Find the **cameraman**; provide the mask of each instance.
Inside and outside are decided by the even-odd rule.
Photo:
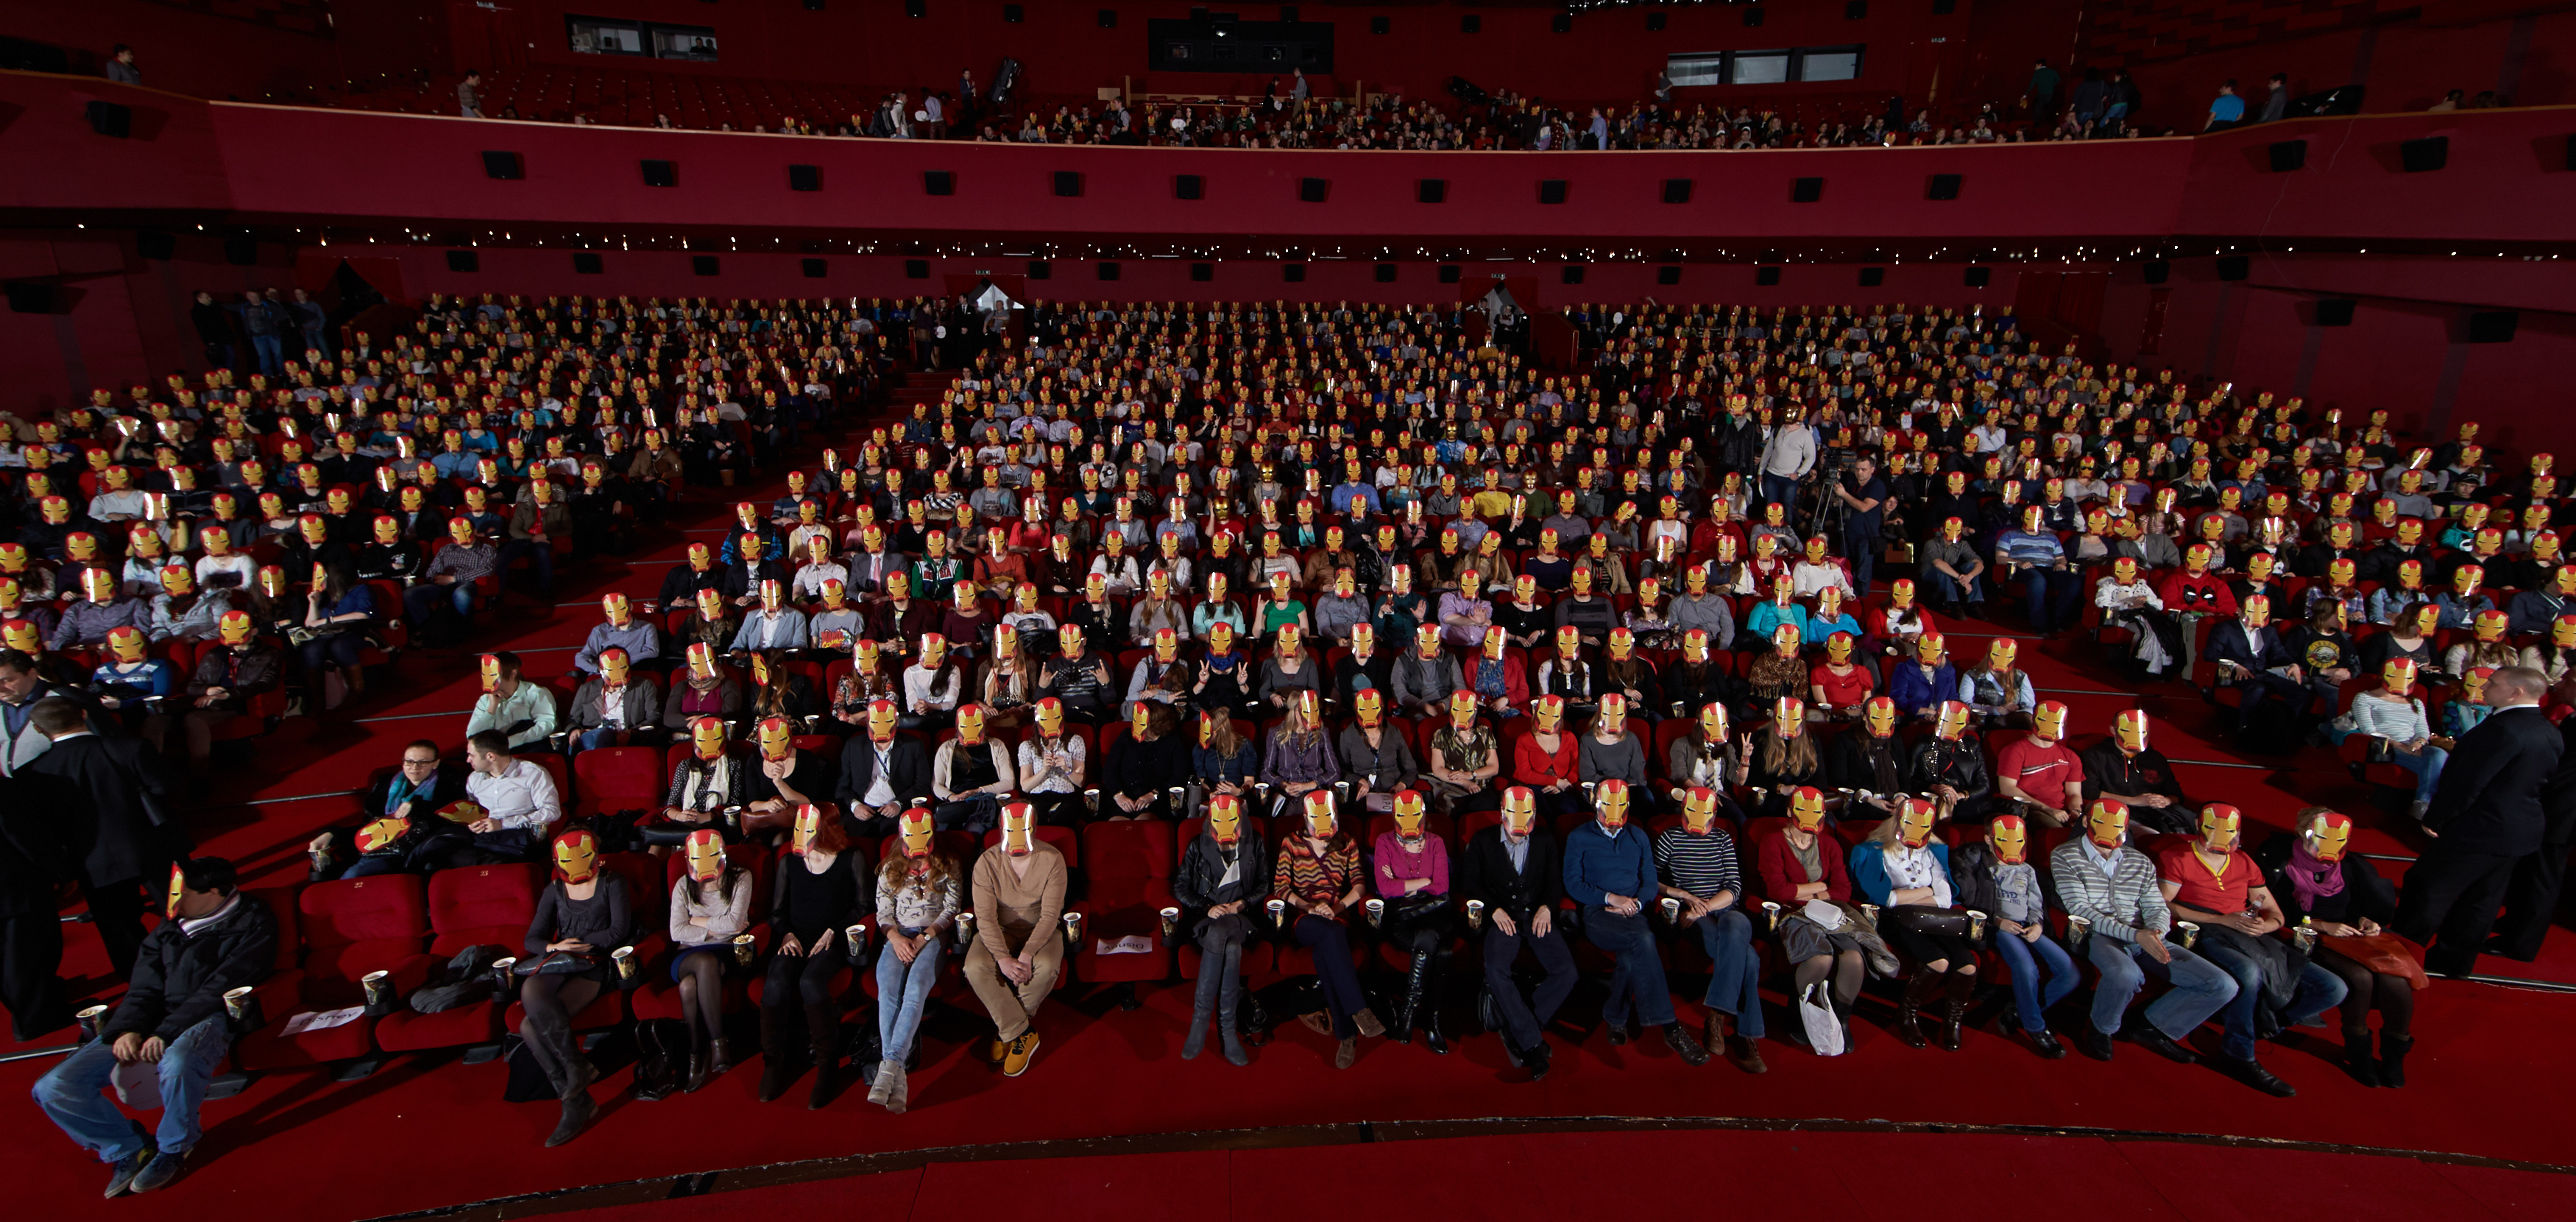
[[[1887,483],[1879,476],[1874,458],[1867,454],[1857,455],[1832,490],[1844,509],[1842,550],[1851,570],[1855,593],[1868,595],[1876,556],[1881,548],[1883,513],[1890,495]]]

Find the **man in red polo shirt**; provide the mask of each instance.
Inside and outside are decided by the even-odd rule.
[[[2069,812],[2081,809],[2084,771],[2077,755],[2062,743],[2068,709],[2062,702],[2048,701],[2037,706],[2030,736],[2004,747],[1998,754],[1995,778],[1998,796],[2021,804],[2019,812],[2050,827],[2066,826]]]

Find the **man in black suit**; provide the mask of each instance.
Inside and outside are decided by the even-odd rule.
[[[2260,707],[2275,700],[2287,705],[2294,717],[2306,714],[2309,697],[2297,659],[2270,624],[2270,597],[2259,594],[2241,604],[2237,618],[2218,623],[2210,633],[2205,656],[2216,664],[2219,683],[2239,688],[2240,703],[2236,729],[2239,740],[2244,739],[2255,724]]]
[[[70,1023],[72,1017],[58,973],[64,945],[55,903],[57,883],[73,876],[73,865],[58,822],[46,816],[29,796],[27,781],[0,777],[0,1004],[10,1012],[13,1039],[23,1044]]]
[[[895,831],[902,811],[914,801],[932,796],[932,770],[929,755],[918,740],[902,735],[898,729],[899,711],[891,699],[872,702],[867,718],[868,734],[849,739],[843,747],[834,798],[842,807],[849,830],[854,835],[885,835]]]
[[[46,752],[17,771],[38,809],[61,821],[91,913],[117,976],[130,976],[145,935],[142,922],[147,888],[157,895],[175,857],[189,847],[183,830],[154,818],[184,783],[146,742],[132,738],[106,739],[91,733],[82,706],[68,699],[47,697],[31,711],[30,725],[51,742]]]
[[[1513,787],[1505,792],[1502,823],[1478,831],[1469,840],[1462,863],[1458,893],[1465,901],[1482,901],[1485,914],[1483,942],[1485,984],[1503,1020],[1507,1055],[1516,1064],[1528,1067],[1534,1080],[1545,1077],[1551,1056],[1542,1030],[1570,995],[1578,978],[1566,930],[1557,926],[1555,908],[1563,893],[1563,873],[1554,836],[1537,825],[1535,795],[1527,787]],[[1513,966],[1526,945],[1545,973],[1533,997],[1525,1000],[1513,977]]]
[[[2576,750],[2566,750],[2569,738],[2576,737],[2576,721],[2560,726],[2562,749],[2559,763],[2542,787],[2541,803],[2545,819],[2540,851],[2522,859],[2513,870],[2504,901],[2504,910],[2487,950],[2525,963],[2536,960],[2546,933],[2553,923],[2570,851],[2576,851]]]
[[[2499,669],[2486,685],[2495,713],[2459,739],[2425,816],[2425,828],[2436,839],[2406,874],[2393,931],[2426,945],[2425,966],[2430,971],[2454,976],[2472,973],[2519,862],[2543,849],[2547,822],[2541,792],[2561,760],[2564,739],[2537,706],[2548,684],[2541,672],[2524,666]]]

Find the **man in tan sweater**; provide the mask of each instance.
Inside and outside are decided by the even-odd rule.
[[[1062,853],[1035,836],[1036,821],[1030,804],[1015,802],[1003,808],[1000,850],[982,853],[972,870],[972,892],[978,929],[963,964],[966,979],[995,1021],[1005,1076],[1023,1074],[1040,1040],[1032,1025],[1034,1015],[1058,981],[1064,950],[1061,920],[1069,875]]]

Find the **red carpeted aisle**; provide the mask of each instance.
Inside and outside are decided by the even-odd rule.
[[[832,1209],[893,1222],[971,1217],[1002,1193],[1039,1200],[1053,1222],[1146,1222],[1223,1219],[1233,1222],[1299,1222],[1316,1217],[1317,1193],[1347,1206],[1442,1218],[1558,1218],[1696,1216],[2002,1218],[2079,1212],[2092,1222],[2222,1222],[2281,1217],[2364,1219],[2549,1219],[2576,1211],[2576,1178],[2544,1172],[2441,1165],[2381,1156],[2090,1138],[1928,1134],[1698,1131],[1506,1135],[1295,1148],[1219,1150],[1054,1159],[940,1162],[896,1172],[666,1200],[559,1214],[568,1222],[683,1222],[711,1210],[781,1217]]]
[[[2178,1068],[2126,1045],[2114,1063],[2040,1061],[1987,1026],[1959,1054],[1908,1051],[1883,1029],[1885,1002],[1865,1000],[1858,1049],[1828,1062],[1776,1040],[1764,1046],[1773,1071],[1750,1079],[1719,1063],[1687,1070],[1657,1041],[1615,1049],[1592,1033],[1539,1085],[1507,1067],[1493,1038],[1466,1038],[1453,1056],[1371,1041],[1354,1071],[1332,1072],[1329,1045],[1291,1022],[1248,1069],[1176,1058],[1189,998],[1177,985],[1148,986],[1136,1013],[1060,996],[1042,1017],[1045,1044],[1028,1076],[1005,1081],[948,1034],[931,1041],[909,1115],[892,1118],[849,1091],[819,1116],[803,1109],[803,1083],[779,1105],[756,1104],[757,1056],[701,1093],[649,1104],[621,1098],[572,1146],[545,1152],[554,1104],[502,1104],[503,1066],[403,1057],[365,1081],[338,1085],[317,1074],[276,1074],[207,1109],[209,1135],[187,1176],[151,1209],[248,1210],[283,1218],[362,1218],[571,1188],[800,1160],[1019,1141],[1492,1117],[1718,1117],[1903,1121],[2246,1136],[2553,1163],[2572,1161],[2545,1102],[2576,1095],[2576,1051],[2561,1037],[2576,997],[2444,981],[2421,999],[2412,1086],[2401,1092],[2358,1089],[2331,1063],[2336,1036],[2303,1030],[2264,1055],[2301,1095],[2274,1101],[2203,1068]],[[1319,1186],[1347,1207],[1523,1216],[1645,1207],[1871,1207],[1952,1216],[2063,1212],[2072,1200],[2106,1217],[2570,1216],[2569,1179],[2385,1158],[2066,1138],[1708,1132],[1498,1137],[1482,1141],[1033,1161],[1005,1168],[959,1163],[714,1200],[953,1212],[1041,1188],[1064,1216],[1208,1216],[1219,1199],[1238,1217],[1311,1217]],[[471,653],[413,653],[377,680],[353,721],[291,720],[253,759],[205,776],[200,851],[237,859],[255,886],[300,878],[305,840],[350,812],[346,793],[415,736],[456,744],[477,683]],[[2026,644],[2022,657],[2046,696],[2069,703],[2078,737],[2102,733],[2115,710],[2142,704],[2194,797],[2231,800],[2272,828],[2311,802],[2359,815],[2366,853],[2414,852],[2326,751],[2247,762],[2210,735],[2214,714],[2183,684],[2134,691],[2078,639]],[[485,623],[472,648],[513,648],[541,675],[566,668],[606,589],[649,594],[686,539],[720,535],[722,507],[709,500],[635,556],[592,558],[561,581],[553,609],[514,604]],[[91,1209],[103,1176],[25,1101],[48,1059],[1,1063],[0,1174],[31,1218]],[[110,989],[95,938],[73,925],[67,971],[84,992]],[[2540,964],[2495,969],[2576,982],[2576,951],[2561,932]],[[1967,657],[1997,625],[1955,624],[1953,651]],[[1568,1010],[1581,1023],[1597,1015],[1598,985],[1588,985]],[[699,1202],[621,1210],[639,1219]],[[729,494],[766,503],[774,487]],[[628,1082],[615,1067],[599,1093]],[[1773,1031],[1789,1024],[1773,996]]]

